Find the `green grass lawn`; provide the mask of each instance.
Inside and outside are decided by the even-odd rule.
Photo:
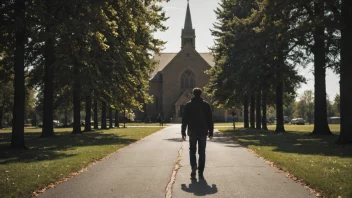
[[[160,124],[158,123],[146,123],[142,122],[140,123],[134,122],[130,122],[132,123],[126,123],[126,127],[131,126],[136,126],[151,127],[160,126]],[[164,123],[163,125],[164,127],[169,125],[169,123]],[[123,127],[123,123],[120,123],[120,127]]]
[[[352,197],[352,145],[340,145],[334,144],[338,137],[339,129],[339,125],[330,125],[330,129],[333,131],[334,135],[330,136],[310,136],[309,134],[313,129],[313,125],[305,125],[301,126],[291,125],[285,125],[286,133],[276,133],[272,131],[265,131],[249,129],[239,129],[235,131],[229,128],[220,130],[234,136],[235,140],[264,158],[272,162],[280,168],[291,173],[300,180],[321,192],[327,197],[336,197],[341,196],[344,198]],[[269,130],[274,130],[276,126],[269,126]]]
[[[30,128],[25,131],[26,146],[30,148],[29,150],[15,150],[8,147],[11,136],[10,129],[4,130],[0,130],[0,198],[15,197],[29,197],[34,190],[42,188],[51,183],[67,177],[71,173],[78,171],[95,161],[103,158],[109,154],[125,146],[151,134],[159,130],[159,127],[151,127],[149,128],[124,128],[90,132],[76,135],[70,134],[72,130],[68,128],[60,129],[55,129],[56,137],[52,138],[38,138],[40,134],[41,129]]]
[[[217,127],[232,127],[233,125],[233,123],[231,122],[225,122],[223,123],[214,123],[214,127],[216,128]],[[235,122],[236,127],[243,127],[244,125],[244,123],[242,122]]]

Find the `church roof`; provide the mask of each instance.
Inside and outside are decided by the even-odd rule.
[[[154,77],[158,72],[163,70],[164,68],[178,53],[161,53],[154,56],[154,60],[158,62],[155,67],[154,71],[151,73],[151,77]]]
[[[213,53],[207,52],[209,53],[199,53],[202,58],[211,66],[212,66],[216,65],[214,63],[214,58],[212,54]]]
[[[154,56],[154,60],[158,62],[155,67],[155,70],[150,74],[151,78],[153,78],[156,74],[164,69],[178,53],[161,53],[159,54]],[[210,66],[214,66],[213,56],[210,52],[206,52],[204,53],[199,53],[199,54]]]

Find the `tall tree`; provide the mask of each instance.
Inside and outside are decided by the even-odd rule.
[[[282,55],[280,54],[277,62],[276,81],[276,120],[276,127],[275,132],[285,132],[284,126],[283,109],[283,78],[282,67],[284,67],[284,63]]]
[[[250,128],[255,128],[255,97],[253,94],[250,99]]]
[[[268,130],[267,125],[267,94],[266,85],[263,86],[262,99],[261,98],[262,102],[262,129],[264,130]]]
[[[281,2],[268,0],[260,1],[227,1],[223,0],[220,4],[221,9],[215,11],[217,15],[219,22],[214,25],[215,30],[212,30],[212,34],[216,37],[215,45],[212,50],[214,54],[215,66],[211,68],[208,72],[211,76],[210,81],[207,87],[206,91],[213,95],[216,103],[226,107],[234,103],[240,98],[247,94],[257,94],[258,87],[267,82],[268,90],[276,94],[276,102],[274,97],[268,97],[269,103],[276,103],[277,115],[277,127],[276,131],[284,131],[283,120],[283,95],[294,92],[294,88],[304,79],[295,72],[294,66],[300,62],[299,56],[291,51],[296,47],[292,43],[290,36],[291,35],[289,22],[290,16],[295,17],[289,8],[285,8],[286,4]],[[276,86],[276,90],[268,89]],[[296,60],[289,62],[292,57]],[[277,10],[282,10],[282,12],[277,12]]]
[[[352,1],[346,0],[342,0],[342,4],[341,8],[342,12],[341,22],[342,26],[341,33],[341,54],[340,77],[340,91],[341,121],[341,125],[340,134],[339,138],[338,143],[352,143],[352,91],[351,87],[352,81],[352,53],[351,55],[352,49],[352,20],[351,22],[352,14]]]
[[[54,62],[55,62],[54,57],[54,42],[52,25],[47,21],[46,31],[48,38],[45,43],[45,49],[44,56],[45,60],[44,67],[44,75],[43,79],[44,83],[44,90],[43,113],[43,126],[42,130],[41,137],[47,137],[54,136],[53,123],[53,110],[54,96],[53,98],[54,93],[53,89],[54,89]],[[47,9],[47,13],[52,13],[52,1],[48,0],[44,2],[46,2]]]
[[[13,100],[14,93],[13,80],[7,81],[9,82],[0,81],[0,128],[7,127],[2,125],[4,124],[2,123],[11,124],[9,123],[8,123],[12,116],[12,110],[14,99]]]
[[[93,109],[94,115],[93,117],[94,121],[94,129],[98,129],[98,106],[97,99],[94,99],[94,103],[93,107],[94,105]]]
[[[244,97],[244,103],[243,101],[244,109],[244,128],[249,128],[249,121],[248,117],[249,113],[248,108],[249,104],[248,106],[248,97]]]
[[[72,133],[76,134],[82,132],[81,129],[80,113],[81,111],[81,98],[80,100],[81,94],[81,86],[80,82],[79,70],[78,65],[75,65],[73,69],[74,70],[73,73],[74,79],[75,79],[73,83],[73,112],[74,110],[73,117],[73,129]]]
[[[112,112],[112,108],[109,104],[109,129],[113,128],[113,121]]]
[[[256,99],[256,129],[261,129],[262,125],[261,103],[262,99],[261,90],[259,90],[258,92],[257,90]]]
[[[85,106],[85,110],[86,114],[85,119],[85,127],[84,131],[87,132],[91,131],[92,130],[91,127],[91,117],[92,101],[91,95],[90,93],[87,97],[86,95]]]
[[[314,45],[312,50],[314,54],[314,66],[315,88],[315,95],[314,100],[315,98],[314,113],[314,125],[313,134],[326,135],[332,134],[329,128],[327,120],[327,115],[326,92],[326,59],[325,38],[324,15],[324,0],[319,0],[314,2],[314,9],[315,19],[317,20],[315,28],[313,35],[314,39]]]
[[[15,12],[15,22],[16,26],[15,33],[15,42],[14,65],[14,70],[15,74],[14,81],[14,103],[13,112],[12,133],[11,146],[17,148],[25,148],[24,135],[24,126],[25,104],[25,51],[25,46],[27,38],[26,35],[26,19],[25,15],[26,5],[27,2],[24,0],[16,0],[14,5],[15,7],[14,14]]]
[[[106,116],[106,111],[107,105],[105,101],[102,101],[102,108],[101,123],[101,129],[107,129]]]

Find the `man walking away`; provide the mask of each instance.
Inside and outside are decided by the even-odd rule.
[[[182,130],[181,128],[182,135],[182,139],[186,141],[186,129],[188,126],[187,133],[189,137],[190,152],[189,150],[191,169],[191,177],[193,180],[196,176],[197,164],[196,160],[197,142],[198,144],[198,152],[199,156],[198,167],[198,171],[199,179],[204,179],[203,175],[205,164],[205,153],[207,137],[208,135],[210,139],[213,137],[213,132],[214,126],[212,116],[212,112],[209,104],[200,97],[202,92],[201,88],[194,88],[193,93],[194,97],[185,105],[182,121]]]

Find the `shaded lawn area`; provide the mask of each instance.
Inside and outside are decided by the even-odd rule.
[[[285,125],[287,133],[276,133],[272,131],[265,131],[250,129],[239,129],[235,131],[231,129],[221,129],[222,132],[234,136],[234,139],[244,146],[252,150],[263,158],[272,162],[280,168],[291,173],[300,180],[321,192],[328,197],[335,197],[342,196],[343,198],[352,197],[352,145],[338,145],[334,143],[337,140],[339,131],[339,125],[330,125],[330,129],[333,131],[334,135],[330,136],[310,136],[309,134],[313,129],[313,125],[305,125],[301,126],[291,125]],[[273,130],[275,127],[268,127]]]
[[[41,129],[30,128],[25,130],[25,136],[26,146],[30,148],[29,150],[16,150],[9,148],[11,133],[9,133],[10,129],[4,130],[0,130],[0,193],[2,198],[13,197],[28,197],[37,189],[42,188],[51,183],[67,177],[71,173],[78,171],[95,161],[103,158],[109,154],[123,147],[155,132],[161,128],[115,128],[110,130],[94,131],[75,135],[71,134],[72,128],[55,129],[56,137],[52,138],[39,138]]]

